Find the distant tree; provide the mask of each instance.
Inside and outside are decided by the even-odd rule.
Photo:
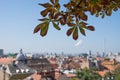
[[[96,74],[98,73],[93,73],[95,72],[90,69],[88,70],[89,69],[85,69],[83,70],[77,71],[77,73],[76,73],[78,78],[81,80],[100,80],[101,79],[100,75]]]
[[[90,68],[92,71],[99,71],[100,70],[99,67],[95,67],[97,66]]]
[[[70,80],[78,80],[80,79],[74,78],[70,78]]]
[[[119,78],[117,79],[115,78],[115,74],[111,72],[107,72],[105,76],[105,80],[120,80]]]
[[[44,7],[45,8],[42,12],[41,10],[41,16],[42,14],[43,18],[38,20],[42,22],[41,23],[35,27],[34,32],[34,33],[38,33],[36,32],[40,31],[40,35],[44,37],[47,33],[49,28],[49,24],[52,23],[54,28],[58,29],[56,30],[61,30],[60,24],[62,26],[67,25],[69,28],[66,33],[68,36],[72,35],[74,40],[77,40],[79,35],[78,36],[79,32],[79,30],[82,35],[86,36],[85,29],[93,31],[95,30],[93,26],[89,25],[88,25],[87,21],[88,19],[88,15],[87,11],[88,12],[92,15],[95,15],[97,17],[101,16],[103,18],[106,16],[111,16],[112,12],[114,11],[118,11],[118,10],[120,7],[120,0],[69,0],[68,3],[67,3],[63,5],[60,4],[59,0],[54,0],[50,0],[50,2],[47,2],[43,4],[41,3],[39,3],[39,5]],[[61,10],[61,6],[65,7]],[[60,0],[60,1],[65,2],[61,0]]]
[[[76,74],[78,79],[82,79],[80,78],[84,75],[82,71],[77,71]]]
[[[115,77],[115,80],[120,80],[120,67],[117,67],[113,73]]]

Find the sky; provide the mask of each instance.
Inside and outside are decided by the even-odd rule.
[[[33,53],[46,53],[44,52],[53,53],[61,53],[61,52],[74,54],[77,53],[81,53],[88,52],[90,49],[92,53],[98,52],[102,53],[104,50],[106,53],[111,52],[115,53],[120,52],[120,35],[119,37],[120,31],[120,26],[119,28],[120,22],[120,10],[116,12],[113,13],[112,16],[108,17],[103,18],[105,19],[98,18],[89,15],[87,23],[95,26],[95,30],[94,32],[88,31],[86,31],[87,36],[83,36],[80,34],[78,40],[73,40],[71,36],[69,38],[66,34],[66,30],[67,30],[66,26],[61,26],[61,31],[56,31],[58,30],[54,29],[52,25],[51,25],[49,30],[47,36],[43,37],[39,36],[39,33],[33,34],[33,31],[36,25],[38,25],[40,22],[37,20],[41,18],[40,13],[41,10],[43,10],[43,7],[39,6],[38,3],[44,3],[50,0],[0,0],[0,49],[4,49],[4,53],[8,53],[12,52],[14,53],[19,52],[19,51],[22,47],[23,51],[23,52],[28,53],[28,52]],[[68,2],[64,0],[63,0],[64,2],[60,1],[63,3]]]

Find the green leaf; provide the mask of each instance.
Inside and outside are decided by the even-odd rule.
[[[71,27],[75,26],[75,24],[73,23],[69,23],[71,22],[67,23],[67,25]]]
[[[86,36],[85,31],[82,27],[79,26],[80,33],[85,36]]]
[[[60,4],[58,4],[55,6],[57,10],[60,10]]]
[[[55,14],[50,13],[49,16],[50,19],[53,19],[53,15]]]
[[[42,11],[41,10],[41,14],[44,18],[48,13],[48,10],[46,9]]]
[[[55,0],[55,3],[58,4],[59,0]]]
[[[56,24],[56,23],[52,21],[53,25],[53,27],[57,29],[57,30],[61,30],[61,27],[60,29],[59,24]]]
[[[57,19],[61,14],[59,12],[55,14],[54,19]]]
[[[66,36],[70,36],[74,30],[74,27],[73,27],[69,29],[68,30],[66,34],[68,35]]]
[[[40,3],[38,4],[46,8],[52,7],[53,6],[49,3],[46,3],[42,4]]]
[[[44,19],[37,19],[40,21],[48,21],[50,19],[46,18],[42,18]]]
[[[95,4],[99,1],[97,0],[91,0],[92,5],[93,4]]]
[[[106,15],[109,16],[112,14],[112,9],[108,9],[110,10],[106,11]]]
[[[61,25],[65,25],[66,23],[63,18],[60,18],[59,20],[61,24]]]
[[[55,0],[51,0],[49,1],[53,4],[55,4]]]
[[[85,26],[89,24],[82,21],[78,24]]]
[[[93,31],[96,29],[92,26],[88,26],[87,29]]]
[[[78,28],[76,26],[73,33],[73,39],[76,40],[78,39]]]
[[[41,23],[34,28],[34,32],[32,33],[38,33],[36,32],[40,31],[41,27],[45,24],[43,23]]]
[[[86,14],[82,13],[81,15],[81,19],[85,21],[87,21],[88,17]]]
[[[40,35],[43,37],[47,34],[49,26],[49,22],[44,22],[42,27],[41,30]]]
[[[96,11],[96,17],[100,16],[99,15],[98,11],[97,13]]]

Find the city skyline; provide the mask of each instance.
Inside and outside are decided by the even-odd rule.
[[[91,25],[95,26],[95,30],[94,32],[88,31],[86,29],[86,36],[79,35],[79,39],[77,41],[73,40],[71,36],[69,38],[66,34],[66,30],[68,29],[64,26],[60,26],[62,27],[62,30],[60,31],[55,30],[51,25],[47,35],[48,36],[42,37],[38,34],[40,33],[34,34],[33,35],[33,31],[36,25],[40,24],[39,23],[38,19],[40,19],[41,18],[40,13],[41,10],[43,10],[43,7],[39,6],[38,3],[44,3],[50,0],[39,1],[41,0],[28,1],[30,0],[22,0],[18,1],[14,0],[10,1],[6,0],[1,0],[0,5],[1,5],[0,9],[1,11],[0,20],[1,24],[0,35],[0,49],[4,49],[5,54],[6,53],[11,52],[20,52],[18,51],[22,48],[25,53],[28,52],[51,52],[62,53],[60,52],[69,53],[78,53],[87,52],[90,50],[93,52],[104,52],[102,51],[109,52],[114,52],[112,53],[120,52],[120,42],[119,44],[120,38],[119,36],[120,32],[119,22],[120,16],[120,10],[116,12],[112,12],[114,13],[110,16],[108,18],[106,15],[104,19],[101,19],[101,17],[95,18],[97,17],[89,15],[88,21],[87,21],[89,25]],[[63,3],[67,2],[68,1],[64,1]]]

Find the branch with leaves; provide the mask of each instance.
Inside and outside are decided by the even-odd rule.
[[[88,30],[93,31],[95,30],[94,26],[88,25],[87,21],[88,19],[88,14],[87,16],[86,12],[90,12],[91,15],[95,15],[97,17],[101,16],[103,18],[106,16],[111,16],[112,12],[114,11],[118,11],[118,10],[120,7],[120,0],[70,0],[67,4],[61,5],[60,4],[59,0],[49,0],[51,1],[43,4],[39,3],[39,5],[44,7],[45,8],[42,12],[41,10],[41,14],[43,18],[38,20],[40,21],[40,24],[35,27],[34,32],[35,33],[40,32],[40,35],[44,37],[47,33],[49,28],[49,24],[52,23],[54,28],[58,30],[62,30],[61,29],[60,25],[63,26],[67,25],[69,28],[66,33],[68,37],[69,36],[72,35],[73,39],[76,40],[77,40],[79,35],[78,36],[79,32],[83,35],[86,36],[85,30],[87,29]],[[61,10],[61,6],[64,6],[65,9]]]

